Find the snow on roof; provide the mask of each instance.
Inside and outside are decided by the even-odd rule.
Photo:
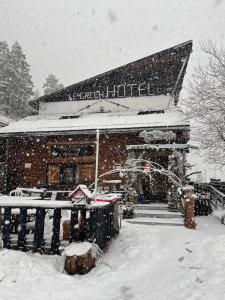
[[[91,192],[86,185],[83,185],[81,184],[77,186],[76,189],[69,194],[69,198],[76,196],[77,193],[80,189],[88,198],[92,198],[92,194]]]
[[[174,127],[189,126],[189,122],[181,109],[176,106],[165,111],[165,113],[159,113],[155,114],[153,113],[140,115],[136,112],[115,114],[108,114],[102,113],[83,115],[75,119],[59,119],[60,115],[56,115],[54,120],[52,115],[50,119],[46,119],[48,116],[43,116],[44,119],[40,119],[39,115],[37,119],[33,118],[24,119],[13,123],[5,127],[0,129],[0,136],[9,135],[22,135],[26,134],[33,135],[41,134],[39,135],[56,134],[61,132],[70,134],[72,132],[85,131],[85,132],[99,129],[111,131],[116,131],[130,129],[156,128],[163,127]]]
[[[187,150],[192,147],[188,144],[181,144],[174,143],[170,144],[149,144],[131,145],[127,145],[127,150],[141,150],[154,149],[158,150],[159,149],[180,149]]]

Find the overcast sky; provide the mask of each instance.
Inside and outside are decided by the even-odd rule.
[[[0,39],[7,41],[10,45],[16,40],[21,44],[31,68],[34,85],[42,91],[42,86],[48,74],[53,73],[65,85],[69,85],[132,61],[188,40],[193,39],[194,43],[194,49],[188,69],[188,75],[191,74],[191,69],[201,58],[199,48],[199,42],[204,41],[210,38],[218,42],[225,42],[225,0],[219,0],[83,0],[0,0]]]

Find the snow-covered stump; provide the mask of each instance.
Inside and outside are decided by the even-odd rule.
[[[195,202],[196,196],[194,192],[194,187],[190,186],[187,186],[183,188],[184,196],[184,223],[186,227],[190,229],[194,229],[196,228],[195,217]]]
[[[85,274],[89,272],[95,265],[96,261],[96,257],[93,253],[93,245],[87,242],[82,242],[80,243],[73,243],[66,247],[65,250],[65,256],[66,254],[65,263],[65,269],[67,273],[71,275],[80,274]]]

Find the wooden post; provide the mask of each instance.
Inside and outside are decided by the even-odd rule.
[[[95,172],[95,184],[94,195],[95,197],[97,193],[98,177],[98,172],[99,156],[99,129],[97,129],[96,132],[96,157]]]
[[[103,249],[104,245],[104,238],[103,234],[104,234],[103,224],[104,220],[103,215],[103,208],[98,208],[97,221],[97,240],[96,242],[100,248],[101,249]]]
[[[90,212],[89,230],[88,237],[88,241],[92,242],[93,243],[97,242],[96,241],[97,235],[96,236],[97,228],[97,209],[91,209]]]
[[[225,203],[225,197],[223,197],[222,200],[222,207],[224,211]],[[224,215],[221,219],[221,224],[224,224]]]
[[[98,208],[96,214],[96,243],[101,249],[101,231],[100,233],[101,229],[101,210],[102,209]]]
[[[11,223],[11,207],[5,207],[4,210],[4,218],[2,234],[3,234],[3,247],[6,248],[10,249],[10,239]]]
[[[113,206],[114,205],[110,204],[110,214],[109,212],[110,216],[110,239],[113,235],[114,237],[114,232],[113,227],[114,229],[113,223],[114,219],[113,221]]]
[[[84,208],[80,210],[79,228],[79,241],[84,241],[86,238],[86,208]]]
[[[18,249],[21,250],[26,251],[26,229],[27,213],[27,209],[25,208],[20,208],[20,213],[19,226],[20,226],[18,234],[18,241],[17,246],[18,244]]]
[[[60,227],[61,213],[61,209],[59,208],[55,208],[54,210],[53,223],[53,227],[52,231],[53,235],[52,234],[51,248],[51,252],[54,254],[59,254],[59,244],[60,238],[59,240],[60,232]]]
[[[104,235],[103,233],[104,237],[104,246],[105,246],[107,239],[107,207],[108,209],[107,205],[104,209],[103,207],[103,231]]]
[[[78,210],[75,208],[74,207],[71,211],[70,229],[69,243],[70,242],[71,244],[74,240],[76,242],[78,239],[78,229],[77,231],[75,227],[78,223]]]
[[[44,246],[44,227],[45,213],[45,209],[43,208],[37,208],[36,211],[35,225],[34,242],[34,250],[37,251],[43,250]]]

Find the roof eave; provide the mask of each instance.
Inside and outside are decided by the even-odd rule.
[[[83,135],[88,135],[95,134],[97,129],[99,129],[101,134],[102,133],[128,133],[126,132],[134,133],[139,132],[143,130],[153,130],[151,129],[158,130],[163,130],[161,129],[168,130],[182,130],[189,131],[190,129],[190,125],[188,124],[182,124],[184,125],[156,126],[147,126],[135,128],[136,127],[126,128],[101,128],[77,130],[66,130],[54,131],[50,131],[42,132],[44,131],[30,132],[16,132],[0,133],[0,137],[4,138],[11,137],[17,137],[38,136],[58,136]]]

